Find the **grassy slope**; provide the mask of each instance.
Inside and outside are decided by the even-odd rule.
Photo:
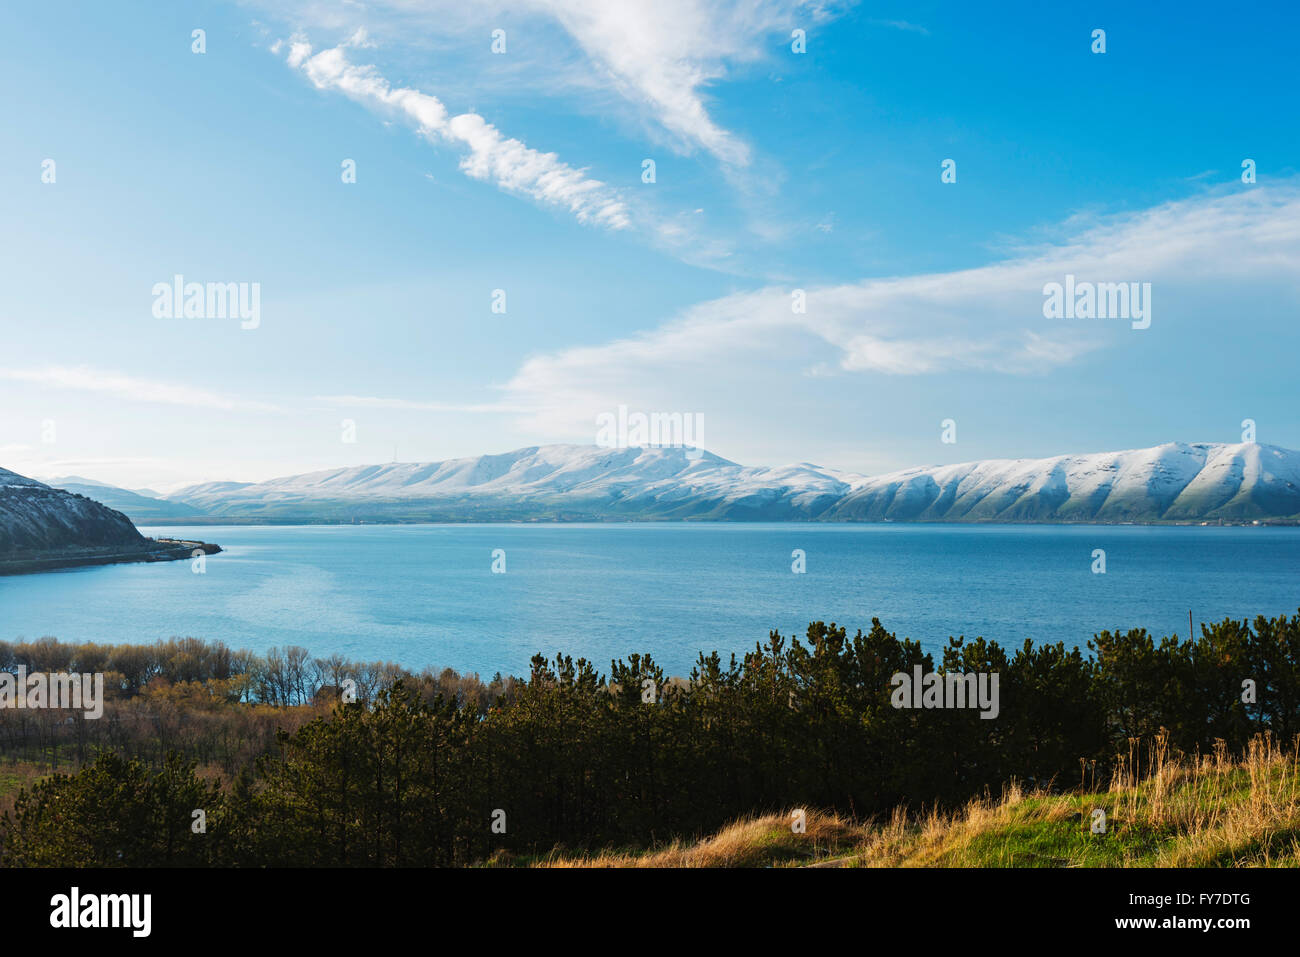
[[[1106,791],[1068,794],[1025,793],[1013,784],[999,800],[976,800],[957,813],[908,815],[901,808],[888,820],[861,824],[809,810],[804,833],[793,833],[789,813],[744,819],[697,843],[678,843],[645,852],[613,850],[590,856],[566,856],[560,851],[539,860],[500,863],[528,863],[536,866],[685,867],[836,866],[923,867],[1151,867],[1300,866],[1300,771],[1296,759],[1261,741],[1236,761],[1224,755],[1170,761],[1159,751],[1151,756],[1151,773],[1118,775]],[[1091,834],[1092,809],[1101,807],[1107,814],[1107,834]]]

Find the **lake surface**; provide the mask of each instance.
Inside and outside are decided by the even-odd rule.
[[[950,635],[985,636],[1011,648],[1028,638],[1082,644],[1102,628],[1145,627],[1159,635],[1187,633],[1189,608],[1198,621],[1295,613],[1300,606],[1300,529],[1109,526],[657,524],[226,527],[144,529],[146,534],[216,541],[226,552],[208,558],[205,574],[194,574],[188,562],[109,566],[0,578],[0,639],[52,635],[66,641],[141,642],[187,634],[257,651],[296,643],[316,654],[470,671],[526,674],[532,653],[584,655],[606,672],[610,659],[649,650],[669,673],[686,674],[700,650],[745,651],[774,629],[799,635],[816,618],[866,630],[876,615],[888,629],[937,651]],[[1106,574],[1093,574],[1093,549],[1105,549]],[[806,552],[806,574],[791,572],[794,549]],[[505,550],[506,573],[492,574],[494,549]]]

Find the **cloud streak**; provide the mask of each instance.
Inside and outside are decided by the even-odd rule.
[[[155,381],[88,367],[47,366],[34,369],[14,369],[0,368],[0,379],[58,389],[107,395],[131,401],[236,412],[274,412],[283,410],[272,404],[229,396],[188,385]]]
[[[565,208],[581,222],[620,231],[631,224],[629,208],[615,190],[560,160],[555,153],[543,153],[505,135],[475,112],[452,115],[436,96],[413,88],[393,86],[373,65],[356,65],[349,60],[347,50],[366,46],[365,31],[359,31],[347,43],[315,53],[306,38],[297,36],[288,43],[287,63],[304,74],[317,89],[338,92],[367,107],[400,117],[432,144],[450,144],[465,151],[459,169],[472,178],[493,183],[504,191],[525,196],[546,205]]]
[[[723,3],[694,0],[663,0],[659,2],[592,0],[537,0],[536,5],[558,21],[592,61],[602,66],[624,97],[650,110],[662,126],[685,145],[702,148],[724,164],[745,167],[750,161],[750,147],[712,119],[702,97],[702,87],[724,76],[727,58],[751,55],[757,35],[767,31],[775,17],[801,5],[764,2]]]
[[[585,60],[585,79],[577,80],[555,55],[529,64],[532,77],[553,89],[582,85],[612,91],[653,119],[683,153],[701,149],[729,168],[743,168],[751,162],[751,149],[745,141],[713,118],[705,90],[726,78],[733,67],[773,57],[789,40],[792,27],[809,28],[833,18],[854,0],[540,0],[477,0],[471,6],[457,0],[383,0],[339,8],[306,0],[261,0],[260,4],[279,16],[331,32],[364,24],[388,43],[417,45],[448,37],[483,40],[486,23],[509,24],[535,38],[551,25],[558,25]],[[895,27],[923,30],[897,20]]]
[[[314,401],[328,404],[332,407],[382,409],[463,414],[479,414],[526,413],[532,411],[530,407],[505,403],[462,403],[407,399],[403,398],[350,395],[314,396]]]
[[[1045,374],[1124,341],[1123,336],[1155,334],[1203,315],[1202,292],[1245,304],[1254,297],[1296,293],[1300,283],[1300,186],[1292,182],[1248,191],[1196,197],[1130,215],[1071,219],[1058,229],[1064,238],[1053,244],[1018,250],[1008,259],[974,269],[807,288],[805,313],[792,310],[792,288],[769,287],[695,305],[654,330],[602,344],[565,349],[528,358],[505,387],[506,401],[539,409],[527,425],[541,432],[581,431],[596,412],[624,402],[655,408],[691,407],[719,370],[749,383],[775,378],[859,374],[896,377],[944,375],[966,371],[1017,376]],[[1067,272],[1094,282],[1152,282],[1155,332],[1132,332],[1128,322],[1045,320],[1042,311],[1044,283],[1061,281]]]

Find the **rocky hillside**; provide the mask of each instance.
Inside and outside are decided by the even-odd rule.
[[[16,574],[76,566],[134,562],[165,561],[188,558],[196,547],[210,554],[220,551],[216,546],[186,541],[158,541],[144,537],[126,516],[91,499],[0,469],[0,574]]]
[[[0,468],[0,557],[12,557],[15,553],[80,548],[96,548],[116,546],[138,546],[147,541],[126,516],[90,499],[62,490],[56,489]]]

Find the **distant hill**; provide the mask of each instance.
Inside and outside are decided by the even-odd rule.
[[[820,513],[848,492],[851,486],[831,471],[808,465],[751,469],[702,451],[694,459],[682,448],[609,449],[585,446],[555,445],[522,449],[510,453],[430,463],[400,463],[329,470],[256,483],[214,483],[182,489],[171,497],[207,509],[211,515],[273,521],[588,521],[645,519],[796,520]]]
[[[45,484],[84,496],[125,514],[135,523],[146,525],[162,522],[181,522],[191,519],[203,517],[206,513],[203,509],[188,503],[169,500],[143,490],[128,490],[78,476],[42,479]]]
[[[123,562],[171,560],[188,557],[197,543],[162,542],[143,537],[127,516],[97,501],[65,489],[59,489],[0,468],[0,574],[13,574],[75,566]],[[204,550],[219,551],[213,545]]]
[[[188,487],[168,498],[204,512],[206,521],[315,522],[704,520],[751,521],[1123,522],[1300,520],[1300,452],[1256,444],[1172,443],[1148,449],[921,467],[870,478],[805,463],[775,468],[743,466],[707,452],[664,447],[611,449],[569,445],[530,447],[503,454],[425,463],[397,463],[326,470],[256,483],[219,482]]]

